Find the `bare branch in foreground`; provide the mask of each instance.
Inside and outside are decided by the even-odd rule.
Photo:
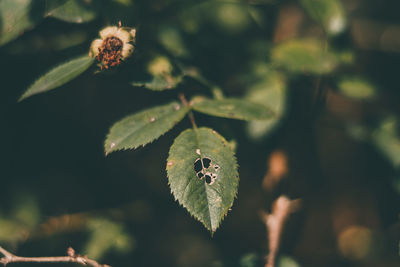
[[[288,218],[290,214],[298,209],[300,205],[300,199],[292,200],[285,196],[281,196],[276,200],[275,200],[272,206],[272,211],[269,215],[267,212],[262,213],[262,219],[266,226],[268,231],[269,251],[265,267],[275,267],[275,262],[276,257],[279,247],[280,241],[280,237],[283,230],[283,227]]]
[[[0,259],[0,264],[3,264],[5,266],[10,263],[20,263],[24,262],[35,263],[67,263],[71,262],[80,264],[85,266],[100,267],[110,267],[112,266],[100,264],[94,260],[88,258],[75,253],[74,249],[70,247],[67,251],[68,256],[52,257],[25,257],[17,256],[9,252],[0,246],[0,253],[4,255]]]

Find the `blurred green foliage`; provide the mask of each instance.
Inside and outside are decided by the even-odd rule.
[[[125,253],[129,252],[133,249],[135,245],[134,240],[124,229],[123,225],[103,218],[95,218],[88,221],[87,228],[90,234],[89,239],[83,251],[90,257],[97,259],[100,259],[106,255],[109,251],[115,251],[121,253]]]
[[[13,206],[9,213],[0,215],[0,241],[13,243],[20,242],[26,240],[29,236],[30,231],[36,227],[40,221],[40,211],[36,199],[28,193],[18,195],[13,202]]]
[[[333,53],[327,51],[322,41],[314,39],[305,39],[301,40],[292,40],[282,44],[275,46],[271,52],[271,57],[272,63],[289,71],[294,73],[298,73],[325,74],[332,72],[338,64],[337,60]]]
[[[266,66],[267,71],[262,71],[258,74],[259,78],[249,88],[247,92],[246,98],[256,103],[262,104],[271,109],[274,115],[273,119],[265,120],[258,120],[248,122],[247,127],[248,135],[255,140],[259,140],[272,131],[279,123],[287,111],[287,90],[284,75],[278,72],[268,70],[268,66]],[[257,68],[261,68],[264,66],[257,66]]]
[[[45,5],[45,16],[53,17],[67,22],[76,23],[81,23],[88,22],[96,18],[96,13],[94,9],[93,10],[93,5],[89,5],[90,1],[70,0],[46,0]]]
[[[303,6],[308,13],[314,20],[322,25],[325,31],[329,34],[333,35],[338,34],[342,32],[346,29],[347,20],[346,15],[344,9],[340,0],[300,0]]]
[[[352,78],[348,77],[340,80],[338,84],[339,91],[345,95],[351,98],[362,100],[365,100],[370,99],[377,95],[376,89],[375,88],[372,84],[365,80],[357,78],[352,77]]]
[[[71,244],[80,252],[115,266],[261,266],[268,251],[264,226],[258,216],[258,210],[267,209],[273,198],[282,193],[305,199],[305,210],[285,230],[277,265],[283,267],[308,266],[398,266],[399,226],[400,160],[398,71],[399,53],[397,28],[399,24],[398,1],[377,1],[301,0],[289,1],[259,0],[155,1],[137,0],[0,0],[0,45],[2,82],[1,121],[4,143],[0,227],[0,243],[15,247],[27,255],[58,254]],[[103,156],[102,142],[110,126],[120,118],[152,106],[163,105],[183,91],[189,100],[211,99],[196,109],[206,114],[230,117],[225,98],[257,103],[275,114],[270,118],[253,117],[247,123],[231,122],[195,113],[199,126],[212,126],[234,144],[240,166],[241,179],[238,198],[219,232],[211,239],[173,200],[164,177],[165,157],[174,137],[190,125],[185,119],[152,146],[133,152],[112,153],[106,160]],[[91,42],[103,27],[119,23],[138,29],[135,55],[117,69],[99,73],[85,65],[66,80],[47,82],[45,74],[34,91],[38,93],[59,87],[57,91],[16,104],[19,96],[36,78],[69,59],[87,53]],[[288,157],[288,173],[272,191],[262,192],[261,186],[269,154],[277,149],[285,151]],[[339,251],[337,242],[348,227],[361,224],[366,233],[374,232],[384,244],[369,244],[375,255],[351,259],[348,255],[357,250],[357,232],[347,240]],[[132,201],[143,203],[130,209],[108,209]],[[242,104],[230,103],[243,116]],[[369,22],[369,27],[360,28],[359,19]],[[145,134],[148,139],[140,145],[153,140],[154,136]],[[387,42],[396,49],[386,52]]]

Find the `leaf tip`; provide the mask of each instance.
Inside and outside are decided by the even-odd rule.
[[[20,103],[21,102],[27,98],[31,96],[31,94],[26,93],[29,91],[25,91],[18,99],[17,102]]]

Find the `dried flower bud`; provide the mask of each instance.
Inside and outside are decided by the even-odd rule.
[[[99,32],[101,39],[95,39],[92,43],[89,52],[89,56],[94,57],[99,61],[100,67],[101,69],[105,68],[106,69],[119,65],[127,58],[133,54],[134,50],[134,45],[136,33],[136,30],[131,28],[112,26],[110,26],[103,29]]]

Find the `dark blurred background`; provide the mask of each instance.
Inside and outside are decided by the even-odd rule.
[[[282,194],[303,200],[301,209],[289,217],[282,235],[278,266],[400,266],[399,251],[400,227],[400,191],[398,171],[400,152],[400,140],[397,134],[397,119],[399,115],[400,25],[400,2],[396,0],[341,0],[346,20],[344,30],[330,37],[298,1],[269,0],[225,1],[121,0],[117,1],[82,1],[81,5],[95,10],[92,17],[82,23],[71,23],[50,16],[35,22],[24,34],[0,47],[1,96],[0,101],[1,149],[0,244],[19,255],[29,256],[64,255],[68,246],[112,266],[263,266],[268,251],[267,230],[260,216],[260,211],[270,211],[272,202]],[[196,68],[209,80],[218,85],[227,96],[244,96],[260,75],[259,68],[275,68],[270,52],[285,41],[303,38],[323,40],[349,62],[321,75],[312,71],[293,71],[277,67],[285,77],[285,103],[279,123],[259,139],[254,137],[245,122],[222,119],[195,114],[199,125],[212,127],[237,145],[240,179],[238,194],[231,211],[213,237],[206,229],[175,202],[167,183],[165,166],[169,148],[176,136],[191,125],[186,118],[176,127],[158,140],[142,148],[104,155],[103,142],[110,126],[122,117],[140,110],[175,99],[179,90],[189,96],[197,94],[211,95],[210,91],[190,80],[176,90],[156,92],[128,84],[136,78],[142,78],[145,64],[153,54],[162,54]],[[118,21],[138,29],[136,52],[132,59],[116,70],[97,74],[92,69],[59,89],[18,102],[18,98],[33,81],[52,67],[70,58],[87,53],[90,44],[104,26],[117,25]],[[350,97],[338,88],[336,81],[345,75],[354,75],[370,81],[372,96],[365,98]],[[2,10],[2,25],[8,24]]]

